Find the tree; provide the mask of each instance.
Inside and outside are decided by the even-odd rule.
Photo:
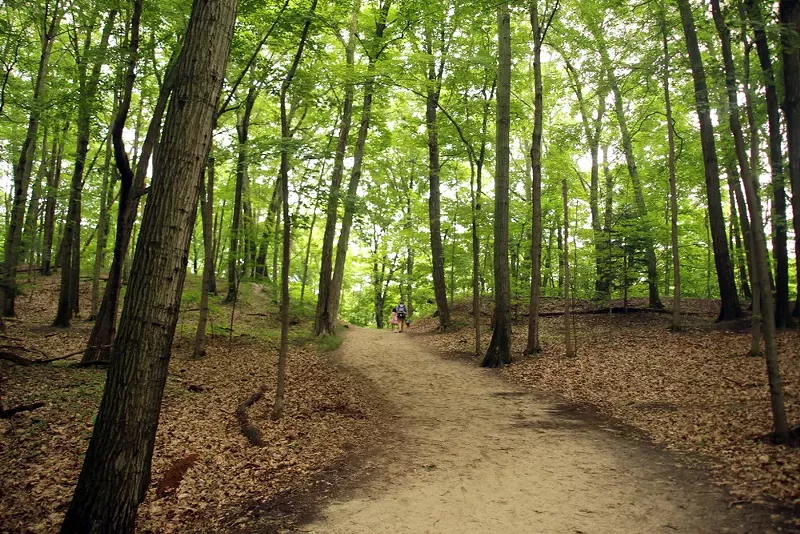
[[[664,92],[668,139],[668,162],[670,193],[671,239],[674,287],[673,300],[672,330],[681,330],[680,291],[681,284],[680,271],[680,258],[678,240],[678,206],[677,183],[675,163],[676,156],[675,151],[675,136],[670,93],[670,71],[669,67],[670,61],[668,39],[667,16],[665,2],[662,1],[659,14],[664,56],[662,68],[662,82]]]
[[[315,322],[315,333],[319,335],[332,332],[335,328],[336,317],[331,317],[330,311],[331,297],[330,292],[333,273],[333,253],[339,201],[341,186],[344,170],[344,162],[352,120],[353,104],[355,90],[353,76],[353,71],[355,60],[356,33],[358,28],[358,14],[360,6],[360,0],[354,0],[353,11],[351,15],[348,40],[344,45],[345,50],[347,70],[339,131],[330,188],[328,193],[325,230],[323,240],[318,295]],[[344,44],[344,38],[339,38]]]
[[[434,291],[437,305],[439,328],[444,330],[450,327],[450,316],[444,272],[444,253],[441,234],[440,181],[441,164],[440,160],[437,115],[442,85],[442,80],[447,60],[448,47],[445,23],[442,23],[438,36],[441,46],[438,62],[433,47],[433,30],[427,22],[424,31],[425,49],[427,65],[426,124],[428,136],[429,174],[430,193],[428,205],[429,209],[430,237]]]
[[[773,206],[772,222],[773,234],[773,255],[775,263],[775,319],[778,328],[791,326],[791,315],[789,302],[788,273],[787,228],[785,177],[783,167],[783,137],[781,132],[780,115],[776,85],[761,7],[752,0],[747,0],[747,8],[754,34],[757,53],[763,74],[766,100],[769,135],[769,159],[772,178]]]
[[[741,309],[736,289],[734,272],[728,249],[724,217],[722,210],[719,177],[719,169],[705,73],[696,34],[693,15],[688,0],[678,0],[682,23],[688,51],[695,90],[695,104],[700,124],[700,133],[704,164],[707,199],[710,226],[714,252],[714,258],[721,299],[721,308],[718,320],[731,320],[741,316]]]
[[[45,4],[40,29],[41,46],[38,67],[35,79],[30,112],[26,135],[21,147],[18,160],[14,168],[13,184],[14,188],[13,204],[5,246],[3,281],[0,296],[2,300],[2,315],[8,317],[15,315],[16,281],[17,268],[20,258],[22,235],[27,197],[40,121],[44,107],[44,97],[51,52],[64,10],[60,0],[53,0],[52,5],[48,0]]]
[[[800,215],[800,157],[800,3],[796,0],[781,0],[779,4],[779,17],[781,24],[781,41],[782,45],[784,100],[783,107],[786,120],[786,127],[788,148],[789,172],[792,194],[793,227],[795,235],[795,258],[800,258]],[[800,292],[798,290],[793,316],[800,317]],[[796,278],[800,281],[800,261],[796,261]]]
[[[73,52],[78,69],[79,100],[78,106],[76,150],[75,162],[70,184],[67,219],[60,249],[61,282],[57,314],[52,326],[64,328],[69,327],[71,320],[78,308],[80,260],[81,192],[83,187],[85,166],[89,149],[91,131],[92,111],[98,91],[102,67],[116,17],[116,10],[111,10],[108,14],[97,49],[93,51],[90,37],[94,22],[90,22],[87,29],[87,36],[82,50],[75,46]],[[94,51],[95,59],[90,68],[90,59]]]
[[[173,103],[168,110],[160,147],[155,160],[153,186],[143,215],[141,234],[131,272],[128,295],[121,316],[119,333],[115,341],[115,352],[127,356],[112,360],[96,423],[75,492],[62,526],[61,532],[130,532],[134,528],[137,506],[143,499],[150,480],[150,469],[160,408],[185,276],[201,173],[211,136],[215,110],[223,79],[237,7],[237,0],[195,0],[176,74]]]
[[[498,30],[498,57],[495,191],[494,250],[494,297],[495,301],[494,318],[494,329],[489,347],[481,363],[481,367],[501,367],[512,362],[511,344],[510,287],[508,241],[509,243],[509,164],[510,150],[509,146],[511,83],[511,45],[510,16],[507,2],[502,1],[497,6]]]
[[[528,331],[526,353],[531,354],[540,352],[539,333],[539,310],[541,286],[541,253],[542,249],[541,188],[542,175],[541,166],[543,115],[543,87],[541,67],[541,53],[543,43],[559,4],[557,0],[549,13],[545,12],[541,22],[539,13],[538,0],[532,0],[530,8],[530,19],[534,42],[533,60],[534,80],[534,124],[530,151],[531,167],[531,200],[532,222],[531,257],[531,282]],[[596,168],[593,166],[593,180],[596,176]],[[596,143],[593,154],[596,164]]]

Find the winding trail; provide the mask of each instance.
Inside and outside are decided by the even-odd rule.
[[[395,533],[665,533],[770,532],[764,513],[750,507],[728,506],[731,498],[705,480],[705,473],[677,466],[678,457],[626,437],[600,420],[580,416],[563,404],[510,384],[494,372],[435,354],[410,335],[351,327],[338,354],[342,365],[372,381],[391,407],[394,420],[392,436],[368,462],[364,471],[373,473],[360,486],[326,503],[314,521],[303,526],[301,532],[354,534]]]

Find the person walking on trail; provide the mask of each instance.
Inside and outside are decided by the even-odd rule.
[[[396,309],[392,310],[391,321],[390,319],[391,326],[391,330],[394,332],[397,325],[398,325],[398,321]]]
[[[400,328],[399,333],[402,333],[404,329],[406,316],[407,316],[407,309],[402,299],[397,306],[394,311],[400,324]]]

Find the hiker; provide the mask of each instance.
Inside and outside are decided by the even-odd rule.
[[[397,325],[398,325],[398,321],[396,309],[392,311],[390,323],[391,323],[391,328],[392,332],[394,332]]]
[[[400,323],[400,328],[399,333],[403,332],[405,324],[405,320],[407,316],[407,310],[402,298],[399,303],[395,309],[396,316]]]

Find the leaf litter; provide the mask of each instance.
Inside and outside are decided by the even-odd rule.
[[[270,419],[279,341],[277,307],[256,287],[240,301],[232,343],[223,328],[207,339],[207,357],[200,361],[189,361],[197,312],[181,313],[164,396],[154,454],[150,489],[138,513],[137,531],[153,533],[279,531],[292,525],[298,514],[314,503],[302,503],[303,495],[321,484],[326,492],[337,485],[337,469],[370,450],[365,444],[378,442],[381,432],[380,405],[366,383],[337,369],[336,357],[319,351],[307,323],[300,322],[293,328],[287,368],[285,417],[275,422]],[[56,532],[72,496],[102,394],[105,370],[73,367],[78,357],[49,365],[24,367],[0,360],[0,397],[5,408],[42,400],[46,406],[0,421],[0,532]],[[35,347],[50,355],[80,350],[86,343],[92,324],[76,318],[71,329],[50,329],[48,321],[55,313],[53,293],[58,284],[53,280],[44,280],[49,289],[20,297],[18,308],[21,320],[8,321],[5,336],[20,346]],[[261,429],[266,447],[252,447],[240,431],[235,414],[236,406],[264,384],[268,395],[249,410],[249,419]],[[226,324],[231,308],[219,305],[211,323]],[[84,286],[81,297],[89,301],[88,286]]]

